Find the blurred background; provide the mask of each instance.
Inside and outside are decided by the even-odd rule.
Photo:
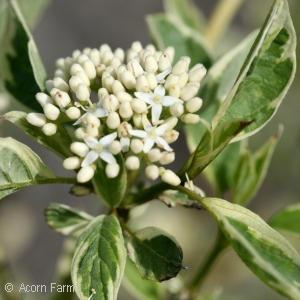
[[[48,5],[33,32],[34,37],[49,77],[53,77],[56,58],[71,56],[73,50],[88,47],[97,47],[106,42],[113,49],[120,47],[128,49],[133,41],[140,40],[144,46],[151,42],[145,21],[145,16],[163,11],[163,0],[129,0],[125,1],[115,0],[106,1],[102,0],[63,0],[52,0]],[[79,198],[69,195],[70,186],[47,185],[26,188],[3,199],[0,203],[0,241],[1,247],[17,281],[32,284],[49,284],[52,280],[56,260],[62,247],[63,237],[49,228],[44,219],[43,210],[50,202],[58,202],[82,209],[93,215],[100,211],[105,212],[106,208],[93,196]],[[288,204],[299,202],[300,190],[300,130],[299,74],[297,74],[294,83],[274,118],[261,132],[250,139],[250,148],[255,150],[277,131],[279,122],[284,125],[284,133],[275,151],[268,174],[261,189],[248,207],[266,220],[274,213]],[[207,212],[180,208],[170,209],[157,200],[135,214],[143,214],[130,225],[137,229],[147,226],[157,226],[173,234],[182,246],[184,255],[184,264],[189,267],[188,271],[182,270],[180,274],[189,277],[195,272],[213,243],[216,230],[215,222]],[[232,250],[227,250],[219,260],[203,285],[203,292],[208,293],[216,287],[224,287],[220,299],[240,300],[261,299],[285,299],[266,286],[248,270]],[[273,0],[245,0],[232,25],[216,48],[218,56],[234,46],[253,30],[261,26],[272,4]],[[11,136],[31,147],[56,174],[68,177],[74,174],[63,169],[61,159],[38,145],[12,124],[0,122],[0,136]],[[300,20],[298,14],[300,7],[299,0],[288,0],[296,31],[300,33]],[[217,0],[195,0],[196,5],[202,10],[205,18],[209,18]],[[175,145],[176,156],[188,156],[183,136]],[[0,100],[0,113],[21,109],[16,106],[8,105],[3,97]],[[194,182],[210,196],[211,192],[203,178]],[[133,299],[122,287],[119,299]],[[287,237],[296,248],[300,250],[297,238]],[[27,295],[30,300],[34,296]]]

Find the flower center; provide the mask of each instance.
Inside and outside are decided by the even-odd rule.
[[[95,112],[97,108],[96,105],[93,104],[86,110],[91,113]]]
[[[158,136],[157,135],[155,131],[155,129],[154,129],[149,132],[148,133],[148,137],[152,139],[154,139]]]
[[[98,153],[100,153],[104,150],[103,149],[102,145],[99,144],[95,146],[94,151]]]
[[[162,101],[162,97],[158,95],[155,95],[153,99],[153,100],[156,104],[160,104]]]

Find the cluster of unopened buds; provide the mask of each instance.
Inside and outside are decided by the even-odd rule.
[[[77,140],[72,143],[70,149],[75,155],[64,160],[63,165],[66,169],[77,170],[77,182],[88,182],[94,175],[96,167],[95,163],[99,158],[106,163],[105,172],[110,179],[119,175],[120,167],[115,157],[122,152],[126,168],[130,171],[139,169],[141,160],[145,161],[147,165],[145,173],[149,179],[155,180],[160,176],[163,181],[173,185],[180,185],[180,179],[173,172],[162,167],[174,161],[175,155],[170,145],[177,140],[179,133],[174,129],[179,119],[186,124],[194,124],[200,121],[199,115],[195,114],[202,105],[202,99],[196,96],[200,86],[200,82],[207,72],[203,64],[196,64],[189,71],[190,57],[182,57],[172,68],[172,63],[174,56],[174,50],[171,46],[163,52],[157,51],[153,45],[149,45],[144,48],[139,42],[134,42],[129,50],[125,53],[122,49],[118,48],[113,52],[109,46],[105,44],[98,49],[85,48],[83,51],[75,50],[71,57],[57,59],[54,79],[45,81],[48,93],[37,93],[36,98],[45,113],[28,113],[27,120],[30,124],[41,127],[44,134],[50,136],[56,133],[58,124],[72,121],[76,127],[75,136]]]

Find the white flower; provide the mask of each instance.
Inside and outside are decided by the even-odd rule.
[[[148,108],[152,107],[152,123],[155,124],[159,119],[160,115],[162,111],[162,107],[168,107],[172,105],[177,102],[182,103],[183,103],[183,101],[179,99],[169,96],[165,96],[165,89],[162,85],[158,85],[155,89],[153,94],[150,90],[149,93],[137,92],[134,93],[136,97],[146,102],[149,106]]]
[[[111,142],[113,142],[117,136],[116,132],[113,133],[105,136],[97,141],[98,140],[93,137],[85,135],[84,140],[85,142],[91,150],[88,152],[85,158],[82,162],[81,166],[84,167],[89,165],[95,161],[100,157],[101,159],[109,164],[113,164],[117,162],[115,158],[112,154],[107,148]]]
[[[98,118],[104,117],[108,116],[108,111],[103,108],[101,103],[100,102],[96,103],[93,103],[89,106],[88,107],[84,107],[81,105],[80,105],[83,110],[87,112],[79,118],[73,125],[77,125],[80,124],[87,114],[90,113],[97,117]]]
[[[151,149],[155,143],[160,147],[164,148],[167,151],[172,151],[172,149],[165,140],[161,137],[169,128],[169,124],[167,123],[166,123],[158,127],[156,126],[153,127],[148,120],[146,116],[147,115],[143,115],[142,119],[144,130],[128,130],[131,135],[139,137],[144,139],[144,147],[143,151],[144,153],[148,153]]]

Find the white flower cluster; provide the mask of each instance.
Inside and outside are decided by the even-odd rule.
[[[180,185],[180,179],[171,171],[157,165],[166,165],[174,161],[175,155],[170,144],[177,140],[179,134],[174,128],[180,118],[184,123],[195,124],[201,120],[195,112],[199,110],[202,105],[202,99],[196,96],[200,86],[200,82],[206,74],[206,70],[202,64],[197,64],[189,70],[190,57],[183,57],[172,67],[174,50],[171,46],[163,52],[157,51],[153,45],[149,45],[143,48],[140,42],[134,42],[129,50],[125,53],[122,49],[118,48],[113,52],[109,46],[105,44],[98,49],[85,48],[81,51],[77,50],[73,52],[72,57],[58,59],[56,63],[57,69],[53,80],[46,81],[46,88],[49,94],[43,93],[37,93],[36,98],[43,108],[44,114],[32,113],[27,114],[27,121],[31,124],[42,128],[44,134],[50,136],[56,133],[58,124],[74,120],[74,125],[79,127],[75,130],[75,135],[78,140],[73,142],[70,149],[75,155],[64,160],[63,166],[67,169],[80,169],[77,174],[77,181],[86,182],[94,176],[96,159],[100,159],[107,163],[105,171],[108,178],[115,178],[119,173],[120,168],[115,156],[122,152],[126,168],[131,171],[139,168],[141,159],[145,161],[147,165],[145,172],[148,179],[155,180],[160,176],[163,181],[173,185]]]

